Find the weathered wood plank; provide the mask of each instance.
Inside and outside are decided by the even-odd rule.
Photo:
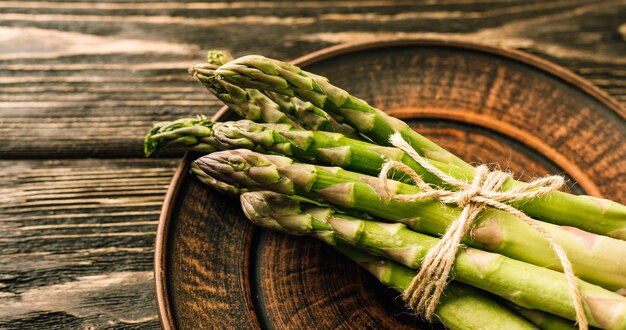
[[[130,159],[116,160],[0,161],[0,328],[14,329],[37,326],[55,329],[66,328],[158,328],[158,323],[155,305],[152,264],[155,232],[160,208],[177,159]]]
[[[405,37],[450,39],[492,44],[526,50],[563,65],[588,78],[622,102],[626,101],[626,74],[623,69],[626,59],[626,26],[621,18],[626,14],[626,3],[622,1],[484,2],[477,4],[453,1],[437,4],[402,1],[355,1],[299,2],[286,6],[281,2],[255,2],[177,3],[150,1],[133,3],[99,2],[97,6],[86,2],[9,1],[0,3],[0,39],[3,45],[0,56],[0,135],[7,137],[0,148],[0,156],[19,157],[141,156],[141,137],[153,122],[202,113],[211,116],[221,105],[185,74],[185,67],[202,60],[204,51],[209,48],[225,48],[236,54],[260,53],[281,58],[292,58],[332,44]]]

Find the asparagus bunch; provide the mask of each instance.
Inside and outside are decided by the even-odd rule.
[[[402,292],[407,288],[416,272],[398,263],[360,251],[328,235],[328,231],[323,231],[312,230],[313,226],[297,226],[300,231],[306,231],[306,233],[287,229],[284,224],[294,214],[293,210],[300,209],[300,204],[318,208],[321,212],[312,212],[316,214],[337,214],[327,205],[321,205],[309,200],[296,200],[287,196],[265,191],[244,194],[248,191],[208,176],[194,162],[191,166],[192,173],[196,174],[201,181],[219,192],[230,195],[246,195],[241,198],[242,205],[248,218],[261,227],[275,231],[298,235],[307,235],[316,237],[329,244],[373,274],[384,284]],[[447,327],[452,329],[461,328],[465,329],[478,328],[483,329],[492,326],[498,328],[506,327],[511,329],[521,326],[528,326],[519,323],[519,319],[511,316],[509,312],[483,293],[470,287],[456,283],[452,283],[444,299],[437,309],[437,314]],[[551,330],[565,330],[576,329],[571,321],[557,316],[537,310],[526,309],[505,300],[507,306],[516,311],[525,318],[542,329]],[[286,212],[276,211],[285,208]],[[277,222],[276,217],[281,218]],[[491,323],[485,324],[485,320]]]
[[[221,65],[232,59],[230,54],[218,51],[209,51],[208,56],[208,62],[204,64],[199,64],[190,69],[190,73],[200,81],[206,88],[231,109],[240,116],[256,122],[273,123],[288,123],[308,129],[338,132],[351,136],[357,136],[356,132],[351,126],[339,123],[325,112],[312,104],[301,99],[267,91],[262,92],[253,88],[243,88],[223,80],[214,74],[214,70]]]
[[[376,256],[384,257],[414,269],[418,269],[427,252],[438,244],[438,239],[409,230],[404,224],[392,224],[360,219],[340,214],[329,208],[313,206],[304,206],[284,195],[268,192],[251,192],[241,195],[242,206],[247,217],[256,224],[262,227],[271,220],[275,220],[270,229],[297,235],[309,235],[319,238],[332,245],[340,243],[352,246]],[[488,291],[511,301],[517,305],[531,309],[537,309],[574,320],[575,312],[568,295],[568,285],[565,276],[561,273],[505,257],[501,255],[470,248],[466,248],[458,253],[454,266],[455,280]],[[595,285],[578,281],[590,324],[609,329],[621,329],[626,327],[626,298]]]
[[[311,199],[324,201],[345,209],[351,209],[391,221],[405,223],[413,230],[433,236],[442,236],[446,229],[461,212],[460,208],[441,204],[432,198],[411,202],[380,198],[385,193],[378,178],[333,167],[327,167],[296,163],[291,158],[275,155],[266,155],[242,149],[211,153],[194,162],[207,174],[221,181],[240,187],[259,190],[269,190],[289,195],[297,195]],[[476,220],[471,236],[465,238],[464,243],[479,249],[496,252],[518,260],[561,271],[559,261],[545,238],[511,214],[495,209],[486,209]],[[567,253],[576,273],[580,278],[612,290],[618,290],[626,286],[626,242],[584,232],[576,229],[543,223],[542,226],[558,240]],[[396,194],[414,194],[420,192],[418,187],[392,180]]]
[[[191,151],[207,150],[206,154],[216,150],[222,150],[243,148],[264,153],[280,154],[291,157],[300,161],[339,166],[357,172],[372,175],[377,175],[384,162],[388,160],[397,160],[409,165],[430,182],[440,182],[439,178],[427,171],[402,151],[396,148],[379,146],[371,143],[349,138],[341,134],[322,131],[312,131],[302,130],[288,124],[262,124],[244,120],[228,122],[212,122],[201,117],[199,118],[184,118],[169,123],[157,123],[146,136],[145,152],[147,157],[161,149],[183,146]],[[446,172],[457,171],[456,167],[433,161],[441,169]]]
[[[196,164],[192,164],[191,170],[201,181],[219,192],[231,195],[241,195],[242,208],[247,217],[259,227],[275,231],[298,235],[308,235],[316,237],[327,243],[374,275],[381,283],[394,289],[401,293],[405,290],[415,275],[416,271],[391,260],[363,252],[330,236],[328,232],[313,230],[312,226],[294,224],[298,229],[288,225],[284,226],[291,215],[300,216],[292,212],[301,204],[317,207],[322,211],[332,212],[329,207],[298,201],[287,196],[266,191],[262,192],[248,193],[246,189],[240,189],[227,183],[219,181],[205,174]],[[446,293],[437,308],[437,315],[446,327],[450,329],[500,329],[504,326],[508,329],[536,329],[533,326],[479,290],[456,282],[448,285]],[[551,320],[548,326],[541,329],[556,330],[567,329],[568,321],[556,316],[538,311],[529,310],[518,306],[508,306],[524,313],[531,313],[533,318],[525,317],[533,324],[542,324],[547,320]],[[282,215],[279,219],[275,219],[278,214]],[[258,203],[265,200],[270,203]],[[552,326],[554,323],[560,327]]]
[[[401,293],[405,290],[415,275],[416,271],[396,262],[360,251],[353,247],[331,237],[328,232],[316,230],[305,222],[298,223],[288,220],[291,216],[301,217],[293,211],[299,208],[301,202],[287,196],[266,191],[250,193],[246,190],[218,180],[206,174],[194,162],[191,166],[191,172],[196,175],[202,182],[221,193],[229,195],[241,195],[242,208],[247,217],[255,224],[262,228],[285,233],[299,235],[308,235],[316,237],[327,243],[374,275],[383,284],[396,290]],[[446,295],[442,299],[437,307],[437,316],[448,329],[501,329],[505,327],[509,329],[537,329],[531,324],[537,324],[545,319],[552,320],[554,324],[565,325],[567,321],[539,311],[532,311],[516,306],[520,310],[527,313],[533,313],[534,318],[528,318],[530,323],[492,299],[483,292],[472,287],[458,283],[453,283],[447,287]],[[305,199],[304,205],[317,206],[321,211],[325,210],[314,202]],[[567,328],[547,327],[542,329],[562,330]],[[326,211],[331,212],[331,208],[325,207]],[[258,203],[265,200],[269,203]],[[292,222],[293,226],[285,225]],[[283,215],[277,219],[278,214]]]
[[[376,177],[385,161],[400,161],[417,172],[427,182],[449,189],[454,189],[426,170],[402,151],[389,146],[388,138],[398,132],[431,164],[458,179],[472,181],[475,171],[473,167],[412,130],[409,126],[329,83],[327,79],[282,62],[258,56],[250,56],[234,59],[228,53],[210,52],[207,63],[195,66],[189,70],[214,94],[238,114],[253,121],[214,123],[202,117],[159,123],[145,137],[145,151],[148,156],[163,148],[177,147],[211,154],[196,161],[190,169],[201,181],[226,194],[240,194],[246,215],[259,226],[296,235],[310,235],[320,238],[363,265],[383,282],[402,291],[412,279],[423,258],[462,211],[453,205],[443,205],[430,197],[411,203],[390,198]],[[509,213],[489,208],[481,212],[463,243],[470,246],[459,250],[454,266],[455,280],[493,293],[516,304],[512,306],[534,323],[546,328],[568,327],[572,325],[554,315],[524,308],[538,309],[571,319],[575,317],[568,287],[559,262],[546,239]],[[605,289],[626,291],[626,242],[586,232],[577,228],[626,240],[626,206],[606,200],[555,192],[544,196],[512,204],[532,217],[569,227],[540,223],[565,249],[577,275],[586,316],[592,325],[613,329],[626,329],[626,298]],[[475,289],[453,282],[436,310],[446,325],[453,328],[483,328],[489,325],[510,328],[526,328],[530,326]],[[401,176],[390,184],[395,194],[419,194],[411,179]],[[501,189],[506,191],[523,184],[511,179]],[[480,321],[478,315],[486,319],[500,319],[503,324]],[[389,223],[373,220],[372,216],[393,222]],[[331,165],[342,167],[324,167],[304,163]]]
[[[270,91],[289,96],[296,96],[309,102],[339,119],[344,121],[375,142],[382,145],[389,145],[389,137],[397,131],[420,154],[426,158],[458,167],[465,174],[458,179],[472,180],[474,168],[470,165],[416,132],[405,123],[369,105],[364,101],[329,83],[326,78],[304,71],[290,64],[256,55],[251,55],[232,60],[211,71],[212,78],[246,88],[253,88],[263,91]],[[585,196],[577,196],[560,192],[554,192],[537,198],[519,203],[513,205],[532,217],[557,224],[576,227],[588,231],[626,240],[626,206],[608,200]],[[512,180],[503,185],[503,190],[508,190],[523,183]],[[193,67],[192,71],[200,71],[202,67]]]
[[[331,233],[315,229],[313,224],[300,214],[291,212],[299,207],[299,203],[283,195],[267,192],[244,193],[241,197],[243,211],[251,221],[262,228],[298,235],[310,235],[318,238],[329,244],[367,270],[380,280],[385,285],[402,292],[406,289],[415,275],[416,271],[398,263],[360,251],[335,239]],[[446,296],[441,300],[436,312],[439,318],[446,327],[452,329],[500,329],[504,327],[512,329],[536,329],[530,323],[514,313],[500,305],[482,292],[471,287],[458,283],[449,284]],[[261,203],[266,199],[274,199],[269,203]],[[271,209],[279,205],[280,210]],[[281,214],[277,218],[273,214]]]

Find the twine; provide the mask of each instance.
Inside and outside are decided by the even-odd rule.
[[[457,250],[463,237],[469,232],[476,217],[487,205],[512,214],[533,228],[548,240],[561,263],[571,294],[579,329],[587,329],[588,325],[582,304],[582,300],[571,263],[562,247],[555,238],[536,221],[517,209],[506,203],[534,198],[559,189],[565,182],[561,176],[544,177],[506,191],[499,191],[507,179],[511,178],[510,174],[500,171],[490,171],[486,165],[479,166],[471,183],[454,178],[435,167],[419,155],[397,132],[389,140],[394,146],[402,150],[425,169],[447,183],[458,188],[458,192],[431,187],[412,169],[406,165],[396,161],[390,161],[384,164],[379,177],[383,184],[383,189],[388,196],[397,200],[410,202],[429,197],[433,197],[446,204],[456,204],[463,209],[461,215],[455,219],[437,245],[428,252],[419,271],[403,294],[403,300],[418,314],[430,321],[444,289],[455,260]],[[410,176],[422,192],[408,195],[394,193],[387,174],[393,169],[399,170]]]

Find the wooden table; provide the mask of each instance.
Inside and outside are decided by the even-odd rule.
[[[187,66],[203,61],[206,49],[226,49],[237,55],[257,53],[288,60],[324,47],[340,43],[404,37],[423,37],[470,41],[524,50],[569,68],[597,85],[626,105],[626,1],[493,2],[449,1],[445,4],[416,4],[409,0],[266,2],[116,2],[0,1],[0,273],[0,328],[155,328],[159,327],[154,296],[152,263],[156,225],[163,198],[180,155],[157,159],[142,158],[142,137],[153,122],[198,114],[212,115],[221,105],[186,73]]]

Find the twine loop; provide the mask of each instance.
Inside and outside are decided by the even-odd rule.
[[[491,171],[484,165],[477,167],[472,183],[457,179],[435,167],[419,155],[397,132],[389,138],[392,144],[406,153],[422,167],[456,189],[452,191],[433,187],[428,184],[410,167],[397,161],[390,161],[385,163],[379,175],[385,196],[397,200],[410,202],[432,197],[446,204],[456,204],[462,208],[461,216],[454,220],[436,246],[429,251],[424,259],[420,270],[403,294],[403,300],[418,314],[430,321],[446,285],[455,260],[457,251],[463,238],[471,229],[474,221],[481,211],[487,206],[493,207],[512,214],[529,225],[550,242],[551,246],[561,263],[571,294],[579,329],[587,329],[588,325],[582,304],[582,300],[571,263],[559,242],[539,223],[507,203],[538,197],[558,189],[564,185],[564,179],[560,176],[550,176],[538,179],[505,191],[500,191],[504,183],[511,178],[510,174],[502,171]],[[392,169],[400,171],[410,176],[420,189],[419,193],[407,195],[394,193],[388,174]]]

